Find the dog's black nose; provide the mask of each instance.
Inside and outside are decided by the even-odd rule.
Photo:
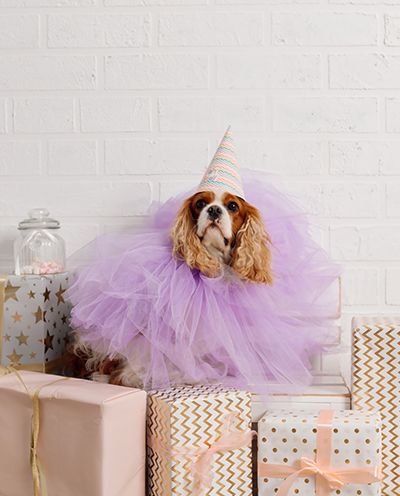
[[[218,206],[210,206],[207,210],[208,214],[210,219],[215,220],[222,214],[222,209]]]

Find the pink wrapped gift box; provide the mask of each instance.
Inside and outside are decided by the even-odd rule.
[[[146,393],[139,390],[75,379],[62,378],[58,376],[25,371],[18,374],[10,373],[0,377],[0,496],[29,496],[34,494],[31,461],[31,422],[33,411],[32,395],[39,389],[39,433],[37,447],[37,458],[43,473],[48,496],[145,496],[145,449]],[[24,386],[30,391],[29,396]]]

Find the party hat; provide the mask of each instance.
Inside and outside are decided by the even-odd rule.
[[[209,165],[199,186],[197,191],[229,192],[244,199],[243,187],[236,156],[232,135],[229,126]]]

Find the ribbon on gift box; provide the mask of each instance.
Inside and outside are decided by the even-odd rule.
[[[42,389],[53,384],[70,379],[67,377],[63,377],[49,382],[39,387],[34,391],[30,392],[18,370],[12,367],[4,367],[0,365],[0,377],[9,374],[15,374],[17,378],[32,401],[31,439],[30,448],[30,461],[33,483],[33,492],[34,496],[48,496],[45,476],[37,454],[37,450],[40,428],[40,405],[39,396]]]
[[[156,436],[148,436],[148,445],[153,451],[158,452],[170,457],[177,457],[181,456],[188,457],[192,460],[193,492],[193,496],[201,496],[205,495],[211,486],[213,478],[212,467],[214,456],[215,454],[245,447],[249,445],[256,433],[250,429],[242,431],[232,428],[235,413],[229,413],[226,418],[223,424],[221,434],[214,443],[208,446],[200,447],[176,447],[172,448],[164,445]]]
[[[292,466],[277,464],[273,464],[261,462],[258,466],[258,477],[285,478],[284,482],[280,486],[275,496],[288,496],[291,487],[298,477],[316,476],[316,496],[329,496],[333,490],[340,490],[345,484],[367,484],[378,482],[382,479],[380,467],[369,467],[339,468],[331,466],[332,440],[332,427],[334,412],[330,410],[322,410],[319,415],[317,422],[316,451],[316,461],[302,456],[297,466]]]

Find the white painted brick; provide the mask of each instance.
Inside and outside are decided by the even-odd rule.
[[[98,0],[0,0],[0,7],[74,7],[95,6],[98,2]]]
[[[48,16],[48,45],[51,47],[64,47],[68,48],[83,47],[138,47],[149,46],[150,42],[151,22],[149,14],[133,14],[115,15],[111,14],[103,15],[80,14],[66,15],[56,14]]]
[[[363,267],[361,268],[347,268],[342,275],[342,285],[343,305],[379,305],[379,294],[378,289],[379,271],[375,268]]]
[[[258,89],[271,88],[317,88],[321,86],[321,77],[320,56],[313,54],[278,54],[274,55],[256,54],[228,54],[219,55],[217,62],[217,83],[219,88],[254,88]]]
[[[208,148],[206,140],[178,140],[170,139],[148,140],[137,140],[112,140],[106,141],[105,148],[105,166],[107,174],[188,174],[199,173],[208,161]]]
[[[0,90],[59,90],[63,89],[67,90],[94,89],[96,85],[96,70],[95,57],[83,55],[16,55],[0,55]]]
[[[38,200],[46,199],[46,206],[54,217],[90,217],[119,216],[123,217],[142,214],[146,213],[151,202],[151,184],[144,182],[123,181],[117,182],[94,181],[92,180],[82,181],[44,182],[14,182],[2,183],[2,187],[6,189],[10,198],[14,198],[12,202],[6,200],[3,195],[0,195],[0,216],[6,216],[26,217],[26,211],[38,204]]]
[[[400,165],[400,141],[395,133],[400,133],[400,98],[397,94],[400,78],[400,25],[399,0],[327,0],[323,6],[320,0],[0,0],[0,241],[0,268],[12,261],[12,242],[17,233],[16,224],[41,197],[53,215],[61,220],[69,255],[102,232],[124,228],[135,229],[148,223],[147,208],[151,199],[164,200],[176,193],[188,194],[198,183],[227,124],[232,124],[240,166],[277,175],[272,180],[282,190],[282,184],[290,180],[292,197],[312,214],[312,235],[338,259],[350,261],[343,277],[345,326],[349,330],[349,315],[369,305],[371,311],[400,310],[400,200]],[[340,361],[334,354],[317,358],[318,367],[331,372]]]
[[[377,216],[378,210],[378,194],[377,185],[373,183],[328,183],[290,182],[287,186],[299,200],[303,205],[307,212],[314,215],[332,218],[373,218]]]
[[[330,88],[342,88],[356,89],[397,88],[400,77],[400,56],[396,55],[394,56],[381,53],[376,54],[357,54],[335,55],[330,56],[329,60]]]
[[[399,158],[400,156],[400,142],[393,141],[391,142],[366,141],[352,142],[344,141],[330,144],[330,170],[332,174],[343,175],[396,175],[400,174]]]
[[[5,133],[6,131],[6,102],[4,99],[0,99],[0,133]]]
[[[331,254],[337,259],[357,261],[376,261],[397,260],[400,252],[400,225],[396,226],[374,225],[363,227],[350,226],[342,227],[333,227],[331,230]]]
[[[164,202],[171,198],[181,194],[185,198],[189,196],[194,193],[196,187],[201,179],[201,175],[197,179],[193,178],[192,180],[166,181],[162,181],[160,185],[160,201]]]
[[[13,247],[14,239],[18,236],[17,225],[0,225],[0,270],[2,270],[2,273],[9,273],[8,270],[12,271],[14,270],[13,263]]]
[[[273,112],[274,120],[273,122],[274,130],[282,132],[301,132],[305,133],[314,132],[326,132],[330,133],[341,132],[345,132],[349,133],[356,132],[372,132],[377,131],[378,122],[377,119],[377,102],[375,98],[342,97],[334,98],[305,97],[301,98],[289,97],[291,98],[276,99]]]
[[[171,14],[161,14],[159,24],[159,42],[161,46],[254,46],[261,45],[263,41],[263,15],[257,12],[241,12],[207,13],[199,12],[195,14],[191,13]]]
[[[388,5],[398,5],[398,0],[330,0],[330,3],[337,4],[358,5],[377,5],[381,4]]]
[[[61,218],[60,220],[61,224],[60,234],[65,241],[66,245],[67,258],[71,256],[78,250],[86,245],[94,239],[100,234],[99,224],[73,224]],[[73,266],[73,259],[69,259],[68,262],[70,266]],[[79,255],[77,255],[77,259],[79,259]]]
[[[36,15],[19,14],[15,15],[0,15],[0,49],[11,48],[36,48],[39,44],[39,17]]]
[[[203,5],[208,3],[208,0],[104,0],[105,6],[154,6],[152,5],[161,6],[176,6],[180,5],[184,6],[191,5]]]
[[[105,76],[106,80],[105,84],[107,89],[174,89],[207,88],[208,84],[208,56],[197,54],[140,54],[138,55],[123,55],[107,56],[105,59]]]
[[[242,140],[239,135],[237,141],[237,153],[239,158],[239,162],[244,167],[284,175],[299,175],[320,174],[326,171],[326,166],[324,162],[321,143],[304,141],[276,141],[270,142],[262,140]]]
[[[216,0],[217,5],[252,5],[285,4],[311,4],[318,3],[318,0]]]
[[[389,305],[400,305],[400,269],[392,267],[386,270],[386,303]]]
[[[400,98],[386,98],[386,130],[390,132],[400,132]]]
[[[32,141],[33,142],[17,141],[0,141],[0,175],[35,175],[40,174],[40,154],[39,143]]]
[[[244,131],[255,131],[259,132],[264,129],[265,114],[264,101],[262,97],[234,97],[230,98],[196,97],[163,97],[159,99],[159,118],[161,131],[215,131],[222,132],[230,123],[235,132]]]
[[[390,46],[400,46],[400,16],[392,15],[385,15],[385,28],[384,41],[385,45]]]
[[[387,213],[388,217],[400,217],[400,183],[397,182],[387,183],[386,191]]]
[[[340,375],[340,361],[341,353],[335,352],[328,353],[322,354],[321,359],[321,372],[327,375]]]
[[[359,13],[346,12],[348,13],[314,12],[301,13],[297,12],[292,12],[288,13],[275,13],[272,17],[272,42],[276,45],[322,46],[373,45],[377,44],[377,18],[375,14]]]
[[[82,98],[80,104],[82,132],[118,132],[141,131],[146,131],[150,130],[150,103],[148,98],[144,97],[99,97],[95,98]]]
[[[62,175],[85,175],[96,174],[97,170],[97,146],[96,141],[90,140],[83,141],[71,140],[53,140],[48,142],[48,170],[49,174]]]
[[[104,233],[127,232],[140,232],[149,225],[149,215],[139,215],[141,216],[129,217],[114,217],[111,224],[106,221],[102,225],[103,231]]]
[[[33,98],[14,99],[14,124],[15,132],[20,133],[64,132],[69,132],[73,130],[73,100],[70,98]]]

